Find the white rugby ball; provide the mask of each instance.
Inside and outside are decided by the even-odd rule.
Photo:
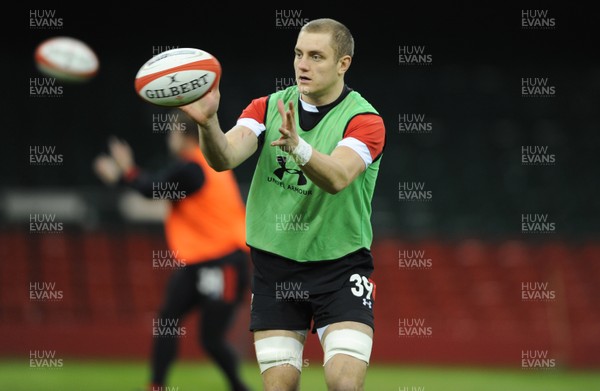
[[[178,48],[165,51],[154,56],[145,63],[139,70],[135,78],[135,89],[138,95],[145,101],[159,106],[178,107],[191,103],[203,97],[218,81],[221,75],[221,66],[217,58],[205,51],[194,48]]]
[[[73,82],[80,82],[87,81],[94,77],[98,72],[99,68],[99,61],[97,56],[93,49],[86,43],[76,38],[67,36],[56,36],[42,41],[36,48],[34,54],[34,59],[38,69],[42,73],[47,76],[54,77],[62,81]]]

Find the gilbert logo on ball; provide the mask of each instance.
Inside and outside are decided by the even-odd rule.
[[[47,39],[41,42],[36,48],[34,52],[34,59],[38,69],[44,75],[55,78],[61,81],[70,82],[82,82],[90,80],[98,73],[99,67],[99,61],[97,56],[93,49],[86,43],[76,38],[67,36],[55,36]]]
[[[135,89],[138,95],[145,101],[159,106],[178,107],[191,103],[203,97],[218,81],[221,75],[221,67],[219,62],[214,56],[207,52],[196,48],[178,48],[165,51],[156,55],[146,62],[139,70],[135,78]]]

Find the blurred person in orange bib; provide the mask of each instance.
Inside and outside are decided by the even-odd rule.
[[[217,172],[208,165],[200,149],[197,127],[185,114],[179,112],[175,118],[185,117],[168,135],[168,148],[177,160],[169,167],[159,172],[149,172],[136,165],[131,147],[126,142],[114,137],[110,138],[108,144],[109,153],[100,155],[94,160],[93,167],[97,175],[105,184],[127,186],[134,189],[147,198],[168,200],[169,208],[164,225],[166,241],[169,249],[181,261],[172,273],[166,288],[164,298],[156,320],[159,329],[165,329],[164,335],[154,335],[151,357],[151,377],[148,389],[152,391],[162,391],[166,384],[168,372],[177,355],[178,338],[168,331],[169,325],[180,325],[182,318],[192,310],[200,310],[199,344],[222,371],[233,391],[249,390],[240,377],[238,354],[226,340],[226,335],[232,324],[237,310],[242,303],[248,287],[249,275],[249,250],[245,242],[245,206],[235,177],[232,171]]]

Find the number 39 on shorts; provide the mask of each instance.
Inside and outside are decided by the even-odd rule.
[[[351,275],[349,279],[350,282],[354,283],[354,285],[351,289],[352,294],[358,297],[363,297],[366,293],[366,300],[375,300],[375,296],[376,286],[373,280],[367,278],[367,277],[359,275],[360,274],[356,273]]]

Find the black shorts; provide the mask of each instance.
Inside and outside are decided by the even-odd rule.
[[[252,254],[255,272],[253,278],[253,292],[252,297],[250,330],[302,330],[311,329],[314,334],[317,329],[333,323],[344,321],[353,321],[363,323],[374,329],[375,284],[370,277],[373,269],[371,253],[364,249],[335,261],[299,263],[253,249]],[[272,280],[268,269],[276,269]],[[328,284],[315,283],[315,281],[326,282]],[[278,262],[274,268],[272,262]],[[257,278],[257,266],[260,271]]]

